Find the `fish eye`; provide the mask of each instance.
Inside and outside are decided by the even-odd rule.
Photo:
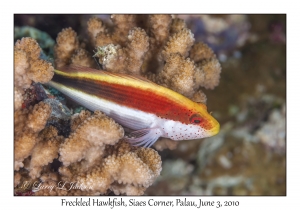
[[[195,124],[199,124],[204,120],[197,114],[195,114],[191,116],[190,119],[190,123]]]
[[[193,122],[197,124],[199,124],[201,121],[197,119],[193,119]]]

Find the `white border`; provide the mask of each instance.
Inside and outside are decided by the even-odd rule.
[[[208,1],[190,1],[190,0],[166,2],[161,0],[141,1],[85,1],[81,2],[75,1],[36,1],[29,0],[25,1],[12,1],[1,3],[1,56],[1,112],[1,162],[1,207],[19,207],[23,209],[61,208],[61,197],[14,197],[12,185],[13,169],[12,153],[13,151],[13,141],[12,137],[13,131],[13,58],[13,13],[104,13],[108,14],[113,13],[218,13],[287,13],[287,69],[287,162],[287,196],[273,197],[266,196],[258,197],[200,197],[206,200],[222,201],[227,200],[237,200],[241,203],[237,209],[279,209],[290,208],[295,209],[299,208],[298,199],[300,170],[299,165],[299,144],[300,140],[298,136],[299,126],[299,87],[299,55],[298,51],[299,47],[299,17],[296,8],[300,8],[292,2],[282,1],[278,2],[272,1],[226,1],[222,0]],[[156,200],[167,200],[175,199],[178,197],[154,197]],[[153,197],[132,197],[123,199],[128,200],[132,198],[139,200],[147,200]],[[65,197],[72,200],[76,197]],[[109,209],[111,208],[95,207],[103,209]],[[198,197],[188,197],[194,199],[198,199]],[[179,207],[175,207],[171,209],[179,209]],[[167,210],[172,208],[164,207]],[[102,199],[108,199],[107,196]]]

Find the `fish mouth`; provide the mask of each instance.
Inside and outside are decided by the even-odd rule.
[[[213,128],[209,130],[210,136],[213,136],[218,134],[220,130],[220,125],[217,121],[213,124],[215,124]]]

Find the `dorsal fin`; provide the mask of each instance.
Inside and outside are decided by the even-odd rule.
[[[103,70],[99,70],[91,68],[78,65],[71,64],[71,65],[64,66],[60,68],[58,69],[60,70],[56,70],[56,73],[63,72],[68,74],[78,72],[84,73],[101,74],[107,75],[115,77],[128,78],[139,81],[141,81],[157,85],[157,84],[153,82],[142,76],[138,75],[134,75],[118,73],[114,73]]]

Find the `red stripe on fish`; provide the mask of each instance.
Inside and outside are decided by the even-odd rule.
[[[124,85],[108,83],[107,82],[95,80],[87,78],[75,78],[68,76],[55,74],[52,80],[55,82],[61,83],[68,87],[84,92],[90,95],[96,96],[124,106],[140,110],[146,112],[155,114],[160,117],[182,122],[183,123],[190,124],[189,117],[193,114],[193,110],[188,110],[184,105],[169,99],[170,98],[165,97],[150,90],[142,90],[138,88]]]

